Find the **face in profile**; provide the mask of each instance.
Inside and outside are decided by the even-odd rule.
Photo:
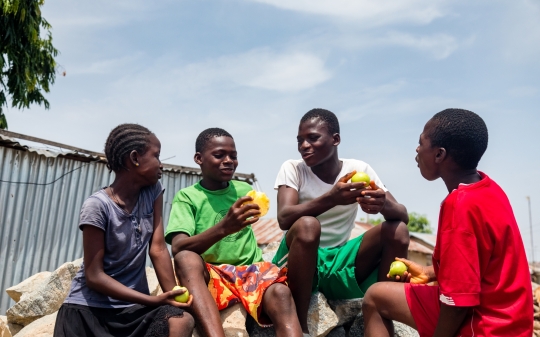
[[[420,136],[419,140],[419,144],[416,150],[417,154],[415,158],[419,168],[422,175],[425,179],[430,181],[438,179],[439,175],[437,171],[438,167],[436,160],[439,149],[432,146],[431,141],[428,136],[431,132],[433,127],[429,121],[425,126],[423,131]]]
[[[163,166],[159,158],[160,156],[161,145],[159,140],[153,133],[148,136],[148,144],[146,150],[144,154],[138,156],[138,160],[139,166],[136,166],[136,170],[144,179],[150,185],[156,184],[158,180],[162,177]]]

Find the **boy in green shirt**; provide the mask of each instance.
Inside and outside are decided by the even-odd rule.
[[[276,337],[303,336],[290,290],[286,285],[286,269],[281,269],[268,262],[263,262],[261,253],[250,225],[258,221],[260,213],[259,208],[256,204],[243,204],[253,199],[245,195],[253,188],[246,183],[232,180],[238,161],[234,140],[227,131],[217,128],[204,130],[197,138],[194,160],[201,168],[203,178],[200,182],[179,191],[174,198],[168,225],[165,235],[166,240],[172,247],[177,275],[181,284],[186,287],[193,296],[192,310],[201,332],[207,336],[224,337],[219,311],[239,302],[243,304],[249,314],[262,326],[275,325]]]

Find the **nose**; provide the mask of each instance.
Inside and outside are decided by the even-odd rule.
[[[298,147],[300,151],[301,150],[304,150],[310,147],[310,146],[309,142],[308,142],[304,140],[300,142]]]
[[[231,157],[229,156],[225,156],[224,158],[224,162],[227,163],[232,163],[233,161]]]
[[[417,146],[416,151],[416,153],[419,153],[419,146]]]

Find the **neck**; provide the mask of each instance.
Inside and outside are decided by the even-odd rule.
[[[124,203],[127,209],[132,209],[136,203],[140,194],[140,190],[144,187],[139,184],[132,178],[125,174],[116,174],[115,180],[110,186],[110,191],[116,199],[118,199]]]
[[[312,172],[320,179],[324,182],[330,184],[334,183],[342,168],[342,163],[339,159],[336,151],[328,160],[318,165],[311,167]]]
[[[462,169],[454,169],[449,170],[449,173],[445,175],[441,175],[442,178],[446,185],[449,192],[452,192],[453,190],[458,188],[459,184],[470,184],[475,183],[481,180],[481,176],[476,169],[470,169],[466,170]]]
[[[208,190],[213,191],[224,189],[228,187],[230,182],[226,181],[222,182],[209,179],[207,179],[203,177],[204,178],[200,181],[200,185],[204,188]]]

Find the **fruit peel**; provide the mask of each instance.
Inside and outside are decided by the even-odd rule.
[[[389,273],[388,273],[390,277],[400,276],[401,277],[403,276],[404,272],[408,270],[408,267],[401,261],[393,261],[390,267]]]
[[[364,172],[356,172],[351,178],[351,182],[355,183],[359,182],[363,182],[367,185],[365,186],[369,186],[371,180],[368,174]]]
[[[254,201],[251,201],[244,204],[247,204],[254,203],[258,205],[260,209],[261,215],[260,213],[259,217],[266,215],[269,209],[270,204],[270,200],[264,192],[259,192],[254,190],[250,190],[246,195],[252,197]]]
[[[183,303],[187,303],[189,299],[189,292],[186,287],[176,286],[171,290],[185,290],[185,292],[181,294],[174,297],[175,301],[178,302]]]

